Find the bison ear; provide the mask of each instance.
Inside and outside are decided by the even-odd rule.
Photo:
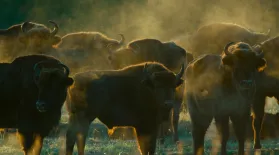
[[[62,41],[61,37],[56,35],[56,36],[53,37],[51,43],[52,45],[56,45],[60,43]]]
[[[263,58],[261,60],[260,58],[258,62],[257,63],[257,70],[260,72],[264,70],[266,68],[267,64],[266,60]]]
[[[176,84],[176,87],[178,87],[183,84],[184,80],[183,79],[179,79]]]
[[[233,66],[235,57],[233,56],[235,55],[227,55],[223,57],[222,60],[223,64],[230,66]]]
[[[65,85],[67,86],[71,86],[74,82],[74,80],[72,78],[68,77],[67,77],[65,81]]]

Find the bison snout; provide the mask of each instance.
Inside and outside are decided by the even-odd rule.
[[[37,101],[36,104],[36,106],[39,112],[45,112],[46,110],[46,103],[42,101]]]

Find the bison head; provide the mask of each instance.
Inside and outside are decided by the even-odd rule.
[[[60,37],[56,35],[58,31],[59,27],[58,26],[55,22],[50,20],[49,22],[54,25],[54,29],[52,30],[51,30],[44,25],[30,22],[24,22],[21,26],[21,30],[22,32],[20,36],[19,37],[19,41],[33,48],[34,46],[36,49],[39,48],[50,47],[54,45],[57,45],[60,41],[61,43],[61,37]]]
[[[223,53],[222,60],[223,64],[229,66],[232,71],[232,78],[241,85],[245,87],[249,87],[253,85],[254,83],[255,73],[263,70],[266,66],[266,61],[265,61],[263,52],[252,47],[248,44],[243,42],[233,43],[235,42],[229,42],[225,47]]]
[[[160,105],[163,105],[163,107],[172,107],[174,102],[175,93],[175,89],[183,83],[183,81],[182,77],[184,73],[185,68],[183,64],[179,73],[177,74],[174,73],[168,69],[164,67],[164,70],[160,70],[160,71],[157,70],[155,65],[149,64],[146,63],[143,70],[145,76],[142,82],[145,86],[149,87],[151,91],[155,94],[156,98],[156,102]]]
[[[59,63],[55,63],[47,61],[42,61],[34,65],[34,79],[36,86],[37,84],[38,92],[38,98],[36,104],[38,111],[43,112],[48,111],[46,110],[51,109],[54,107],[61,107],[63,104],[66,98],[67,90],[68,87],[73,84],[73,79],[69,77],[69,68],[63,64]]]
[[[123,34],[119,34],[121,38],[120,41],[118,41],[110,40],[110,41],[107,45],[107,47],[109,51],[110,52],[115,51],[123,46],[125,42],[125,38]]]

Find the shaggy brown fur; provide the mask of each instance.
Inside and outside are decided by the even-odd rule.
[[[107,52],[109,52],[109,47],[110,48],[112,48],[110,50],[115,50],[119,48],[123,45],[124,41],[124,38],[122,38],[123,40],[122,41],[118,41],[114,39],[110,38],[104,34],[103,34],[99,32],[76,32],[74,33],[69,33],[62,37],[62,42],[59,44],[57,45],[61,48],[68,49],[87,49],[92,51],[93,50],[100,50],[108,48]]]
[[[17,57],[13,62],[0,64],[0,70],[1,74],[0,81],[1,85],[0,94],[1,107],[0,112],[0,128],[17,128],[20,143],[25,154],[34,149],[34,154],[39,155],[42,148],[43,140],[54,126],[58,125],[61,115],[61,108],[66,98],[68,86],[73,83],[73,79],[68,76],[68,68],[55,58],[43,55],[28,55],[30,56]]]
[[[182,63],[185,63],[186,67],[189,62],[193,60],[193,56],[184,49],[172,42],[162,42],[156,39],[138,39],[140,40],[135,40],[128,43],[127,47],[119,50],[113,53],[111,60],[112,66],[117,69],[130,65],[140,63],[147,61],[155,61],[164,64],[166,67],[174,72],[178,72]],[[178,129],[178,124],[180,108],[183,101],[184,91],[184,86],[177,88],[176,95],[176,103],[173,107],[169,122],[170,126],[164,126],[168,128],[163,130],[167,130],[171,129],[173,136],[173,141],[176,142],[179,140],[177,131]],[[161,133],[163,134],[158,137],[164,139],[166,131]]]
[[[112,52],[122,47],[125,41],[124,35],[120,34],[121,38],[120,41],[110,38],[103,34],[99,32],[76,32],[74,33],[70,33],[62,37],[62,41],[57,47],[58,52],[54,53],[50,53],[50,54],[58,57],[62,60],[68,65],[70,66],[73,71],[73,73],[80,72],[92,69],[97,70],[110,69],[112,68],[109,60],[107,59],[111,56]]]
[[[196,57],[203,54],[220,54],[220,51],[221,53],[223,47],[229,42],[235,42],[242,41],[252,45],[259,43],[269,38],[269,32],[267,33],[262,33],[254,32],[240,25],[229,23],[213,23],[206,25],[202,26],[190,37],[189,42],[190,40],[189,47],[186,48]]]
[[[173,104],[175,88],[182,84],[183,80],[181,79],[183,72],[183,67],[180,73],[176,75],[160,63],[143,63],[140,64],[129,66],[119,70],[105,71],[90,71],[76,74],[74,77],[75,81],[74,85],[70,88],[67,103],[67,108],[69,112],[70,118],[69,128],[67,132],[66,147],[67,154],[72,155],[75,142],[77,142],[78,150],[79,154],[84,154],[85,139],[87,135],[89,125],[96,117],[110,129],[116,126],[131,126],[136,129],[139,147],[143,155],[154,154],[156,147],[156,139],[158,131],[158,127],[161,122],[168,119],[168,115]]]
[[[244,155],[244,146],[246,130],[246,126],[250,115],[251,106],[256,95],[255,96],[256,89],[262,88],[257,85],[257,81],[262,82],[259,77],[261,73],[259,68],[263,68],[267,62],[263,59],[263,55],[254,49],[248,44],[241,42],[237,43],[230,43],[225,46],[222,56],[216,55],[204,55],[199,57],[188,66],[186,71],[187,103],[192,125],[193,147],[193,151],[195,155],[203,154],[204,150],[204,136],[213,118],[215,119],[217,129],[220,134],[221,146],[221,154],[226,154],[226,147],[229,136],[229,119],[231,120],[234,126],[235,132],[238,142],[238,155]]]
[[[7,29],[3,30],[0,30],[0,40],[2,40],[1,50],[0,57],[1,59],[9,62],[19,56],[22,56],[30,54],[42,54],[48,52],[52,50],[52,46],[58,44],[61,40],[61,38],[57,35],[56,34],[58,30],[58,26],[51,21],[50,22],[54,24],[55,28],[56,29],[52,30],[45,26],[45,25],[33,22],[27,22],[15,25],[12,26]]]
[[[253,106],[254,120],[253,119],[254,137],[254,148],[256,149],[260,149],[261,147],[260,138],[261,132],[261,128],[264,116],[265,98],[268,97],[275,97],[278,101],[279,97],[279,78],[278,65],[279,65],[277,56],[278,52],[277,50],[279,46],[279,36],[266,40],[255,47],[255,48],[264,50],[265,56],[265,57],[268,63],[268,65],[264,72],[262,76],[261,82],[257,85],[261,85],[262,89],[257,89],[256,96]]]

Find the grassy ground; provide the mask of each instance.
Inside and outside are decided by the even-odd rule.
[[[107,130],[103,124],[97,120],[96,120],[91,124],[91,128],[89,132],[89,136],[87,140],[85,151],[87,155],[140,155],[137,149],[137,145],[135,140],[109,140],[106,134]],[[192,151],[192,140],[191,133],[190,129],[191,127],[188,115],[184,113],[181,113],[179,128],[179,135],[181,142],[177,144],[174,144],[169,136],[167,139],[165,144],[161,146],[158,142],[157,149],[157,155],[190,155]],[[42,155],[60,155],[64,154],[65,146],[65,132],[61,130],[60,136],[54,137],[49,137],[45,139],[43,148]],[[260,152],[252,152],[252,141],[246,141],[246,149],[248,154],[267,155],[275,154],[279,154],[279,139],[275,139],[271,140],[262,140],[263,150]],[[0,144],[0,155],[19,155],[23,154],[21,151],[17,140],[15,134],[12,134],[9,138],[8,143],[4,144]],[[206,154],[217,154],[218,149],[219,145],[216,137],[216,133],[215,126],[211,125],[207,132],[205,146]],[[236,140],[230,140],[228,144],[227,149],[230,155],[236,154],[237,148],[238,148]],[[61,123],[66,123],[68,119],[66,113],[61,119]],[[268,109],[266,110],[271,110],[267,105]],[[76,153],[76,149],[75,147],[75,155]]]

